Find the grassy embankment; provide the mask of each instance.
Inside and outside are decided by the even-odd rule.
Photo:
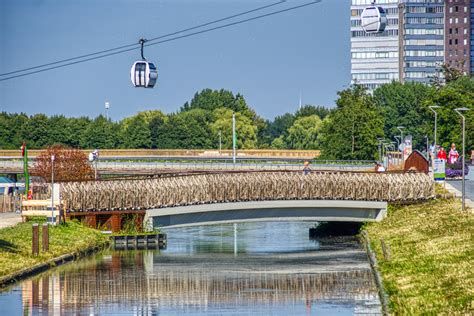
[[[462,213],[459,199],[438,199],[427,203],[405,206],[390,206],[388,217],[381,223],[370,223],[366,227],[379,263],[379,269],[382,275],[384,286],[389,298],[390,311],[394,314],[469,314],[474,311],[474,215],[470,213]],[[390,246],[390,260],[384,260],[381,245],[382,238]]]
[[[42,252],[41,241],[41,223],[40,226],[40,251],[38,256],[32,256],[32,222],[22,223],[12,227],[0,229],[0,278],[41,263],[44,263],[54,258],[67,254],[80,252],[89,248],[103,245],[107,242],[109,237],[96,230],[84,226],[74,221],[70,221],[65,224],[50,227],[49,234],[50,243],[48,252]],[[40,223],[42,221],[34,221]]]

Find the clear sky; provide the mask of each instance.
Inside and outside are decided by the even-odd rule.
[[[336,92],[348,86],[350,79],[350,51],[349,0],[324,0],[320,3],[290,12],[184,39],[145,48],[145,57],[157,65],[159,73],[158,82],[154,89],[133,88],[130,81],[130,67],[134,61],[140,59],[139,50],[29,76],[0,82],[0,111],[15,112],[57,114],[69,116],[96,116],[104,111],[105,100],[111,103],[110,115],[115,121],[143,110],[158,109],[167,113],[176,111],[185,102],[191,99],[195,92],[205,88],[226,89],[243,94],[249,104],[263,117],[270,118],[288,112],[294,112],[298,105],[301,91],[303,103],[332,107],[336,98]],[[142,37],[151,38],[278,1],[276,0],[158,0],[150,1],[114,0],[0,0],[0,73],[11,71],[132,43]],[[287,0],[287,2],[269,9],[265,13],[312,1]]]

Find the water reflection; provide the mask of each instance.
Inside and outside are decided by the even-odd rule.
[[[195,315],[250,314],[298,315],[331,314],[378,313],[379,305],[372,277],[363,253],[354,243],[342,242],[316,243],[308,240],[306,230],[304,239],[292,238],[301,233],[305,226],[293,230],[295,234],[277,234],[280,238],[258,238],[264,236],[274,236],[275,224],[268,232],[252,230],[250,223],[239,231],[239,246],[243,249],[236,258],[233,254],[233,227],[192,228],[169,231],[169,248],[165,251],[120,251],[108,252],[57,268],[32,279],[26,280],[9,292],[0,294],[0,315],[12,310],[16,314],[32,315],[95,314],[174,315],[191,314]],[[20,292],[21,304],[15,309],[12,305],[5,307]],[[255,224],[257,228],[267,224]]]

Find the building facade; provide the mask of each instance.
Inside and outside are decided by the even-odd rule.
[[[471,0],[470,9],[470,73],[473,74],[474,74],[474,0]]]
[[[471,72],[471,0],[447,0],[445,4],[445,64],[455,67],[463,71],[463,73],[467,74]],[[474,5],[474,1],[472,1],[472,5]]]
[[[399,70],[398,17],[398,0],[379,0],[377,3],[383,6],[387,13],[388,21],[387,26],[384,32],[380,34],[366,34],[361,26],[361,14],[364,8],[371,4],[371,0],[352,0],[351,11],[351,83],[355,83],[360,84],[372,90],[383,84],[399,79]]]
[[[425,83],[430,83],[433,77],[441,75],[441,68],[444,63],[460,69],[467,74],[474,73],[474,0],[376,0],[377,5],[381,6],[387,11],[388,23],[386,30],[381,34],[365,34],[360,25],[360,16],[363,9],[371,4],[372,0],[352,0],[351,5],[351,83],[364,85],[370,92],[382,84],[395,80],[400,82],[411,81]]]
[[[400,27],[401,31],[400,36],[400,81],[412,81],[426,83],[430,83],[433,77],[438,75],[444,60],[444,0],[408,0],[404,1],[400,1],[399,7],[401,19],[400,20]]]

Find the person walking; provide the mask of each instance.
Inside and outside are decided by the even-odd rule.
[[[459,154],[457,150],[456,149],[455,143],[452,143],[448,158],[448,162],[449,164],[453,164],[457,162],[459,157]]]
[[[305,160],[304,163],[304,167],[303,169],[304,175],[308,175],[311,171],[311,169],[309,165],[309,161]]]

